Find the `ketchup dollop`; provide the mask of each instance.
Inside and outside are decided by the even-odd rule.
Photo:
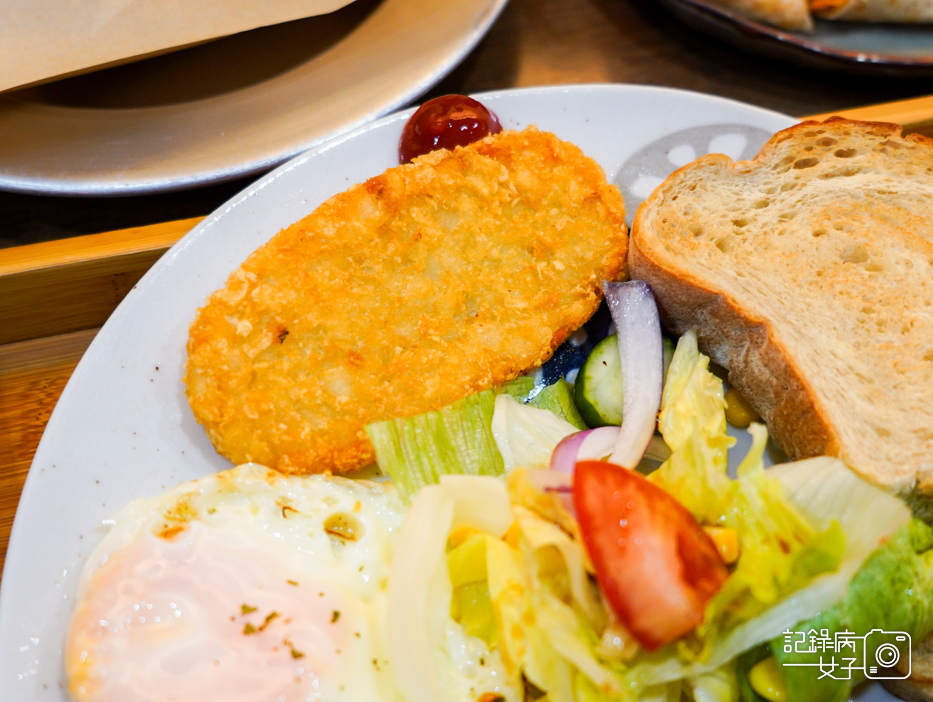
[[[463,95],[451,94],[432,99],[421,105],[408,121],[403,129],[399,144],[399,160],[401,164],[407,163],[416,157],[438,149],[451,149],[457,146],[463,146],[478,140],[490,134],[494,134],[502,131],[501,125],[496,115],[474,99]]]

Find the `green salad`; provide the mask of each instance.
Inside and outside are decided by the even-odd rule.
[[[419,617],[430,623],[432,607],[448,610],[464,631],[501,659],[511,679],[498,696],[557,701],[648,700],[781,700],[829,702],[845,699],[863,680],[899,674],[891,660],[908,658],[910,645],[933,631],[933,529],[915,519],[901,501],[860,479],[837,458],[821,457],[765,468],[766,427],[750,425],[751,447],[730,477],[727,457],[735,441],[728,435],[723,387],[690,332],[678,340],[664,383],[656,436],[638,470],[628,470],[591,456],[576,463],[575,471],[554,470],[555,450],[587,427],[574,401],[574,388],[564,379],[541,390],[528,378],[465,399],[437,412],[367,426],[380,465],[411,502],[411,531],[425,536],[407,555],[412,577],[391,587],[426,588],[398,618]],[[413,702],[438,690],[425,672],[423,690],[406,691]],[[428,625],[412,637],[433,636]],[[428,643],[412,639],[413,652]]]

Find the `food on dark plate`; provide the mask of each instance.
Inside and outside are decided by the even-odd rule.
[[[813,23],[806,0],[712,0],[712,4],[717,5],[751,18],[792,31],[812,31]]]
[[[716,5],[745,17],[791,31],[812,32],[814,28],[814,17],[827,20],[879,23],[933,23],[933,3],[929,0],[710,0],[711,4]]]
[[[902,23],[926,23],[933,22],[933,3],[929,0],[809,0],[810,8],[815,15],[828,19],[867,22]]]
[[[533,128],[496,134],[466,147],[430,153],[338,194],[254,252],[197,314],[190,331],[185,381],[190,405],[219,452],[235,463],[254,461],[290,473],[348,472],[372,462],[372,447],[363,430],[368,422],[423,413],[513,378],[545,361],[557,346],[593,314],[601,298],[600,281],[624,278],[627,243],[623,200],[596,163],[571,144]]]
[[[630,257],[631,274],[652,284],[664,321],[678,333],[695,327],[704,351],[729,370],[729,379],[767,422],[774,439],[790,456],[838,455],[859,475],[908,499],[919,513],[929,516],[933,479],[933,196],[933,141],[918,135],[901,136],[898,125],[831,119],[823,123],[807,122],[775,134],[753,161],[733,163],[725,155],[707,155],[671,175],[640,207],[633,224]]]

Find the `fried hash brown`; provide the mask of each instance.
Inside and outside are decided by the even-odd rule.
[[[627,245],[623,198],[608,182],[599,166],[574,146],[531,128],[497,134],[467,147],[430,153],[338,194],[254,252],[199,312],[191,327],[185,380],[190,405],[219,452],[235,463],[254,461],[289,473],[346,472],[371,464],[375,457],[363,427],[370,422],[423,413],[511,379],[545,361],[556,347],[594,312],[601,298],[599,280],[624,277]]]

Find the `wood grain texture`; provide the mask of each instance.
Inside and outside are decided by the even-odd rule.
[[[79,360],[96,334],[96,328],[75,333],[0,346],[0,574],[4,562],[15,511],[30,464],[52,410]]]
[[[917,98],[890,102],[823,113],[809,116],[808,119],[823,120],[833,115],[837,115],[858,120],[892,122],[901,125],[905,134],[913,132],[933,137],[933,95]]]
[[[201,219],[196,218],[30,245],[4,250],[0,263],[0,345],[62,334],[101,326],[116,306],[149,268],[162,256],[169,247]]]

